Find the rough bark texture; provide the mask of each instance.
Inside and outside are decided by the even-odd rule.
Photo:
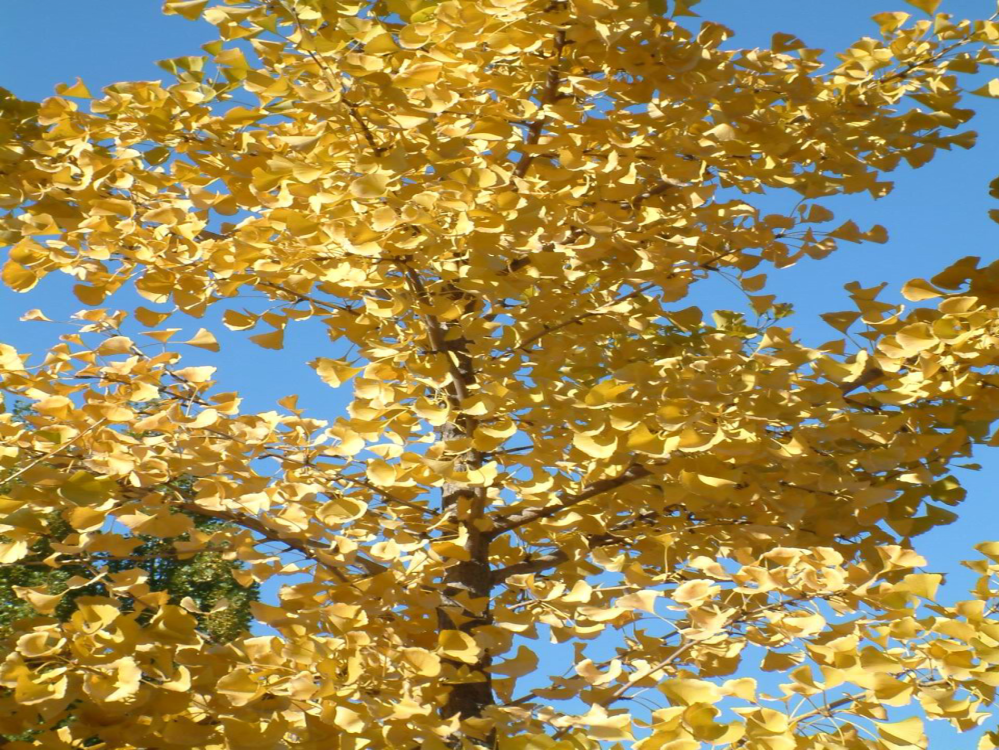
[[[455,629],[473,636],[476,629],[491,623],[489,601],[492,585],[492,572],[489,565],[488,540],[474,525],[475,509],[482,504],[475,492],[449,484],[444,487],[443,501],[445,510],[456,507],[469,536],[466,548],[472,559],[460,562],[448,570],[444,592],[448,600],[461,604],[461,611],[452,615],[454,608],[442,607],[439,611],[439,624],[441,629]],[[465,665],[459,662],[450,662],[459,673],[470,672],[470,681],[456,684],[452,687],[443,711],[446,718],[458,714],[464,719],[479,716],[494,700],[490,676],[487,670],[491,663],[491,656],[487,652],[476,665]],[[475,468],[470,462],[467,468]]]
[[[491,624],[490,601],[493,577],[489,562],[489,538],[475,522],[485,516],[486,496],[484,488],[471,488],[452,482],[446,482],[442,488],[442,510],[455,518],[456,527],[466,534],[465,548],[469,558],[452,566],[446,574],[444,591],[445,603],[438,611],[439,630],[457,630],[473,636],[478,628]],[[463,720],[479,718],[486,708],[495,702],[489,668],[492,662],[491,654],[486,651],[476,664],[470,665],[455,661],[446,661],[460,677],[451,687],[441,713],[448,719],[456,715]],[[476,378],[467,340],[461,336],[447,335],[441,345],[452,362],[452,400],[459,404],[475,383]],[[444,442],[456,441],[470,436],[474,433],[475,419],[461,414],[443,426],[441,436]],[[455,459],[455,470],[466,471],[481,468],[483,460],[479,451],[471,450]],[[495,745],[495,736],[490,727],[484,725],[478,737],[472,725],[468,727],[465,736],[487,748]],[[466,308],[475,304],[469,299]],[[427,324],[434,326],[439,324],[435,321]]]

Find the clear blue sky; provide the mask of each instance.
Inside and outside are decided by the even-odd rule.
[[[974,151],[941,152],[933,163],[916,172],[904,169],[893,175],[898,187],[891,196],[875,203],[864,197],[826,201],[840,219],[852,218],[863,227],[876,223],[887,226],[892,240],[886,245],[846,246],[823,262],[809,261],[771,275],[780,298],[793,303],[797,312],[791,322],[804,337],[817,344],[837,335],[817,319],[817,313],[852,308],[842,284],[856,280],[867,286],[889,281],[888,301],[900,300],[897,291],[908,278],[931,275],[958,257],[976,255],[995,260],[999,226],[986,217],[987,209],[999,206],[987,193],[988,182],[999,174],[999,102],[970,96],[966,105],[980,112],[971,125],[981,136]],[[199,45],[214,39],[211,26],[160,15],[158,0],[3,0],[3,23],[0,27],[0,85],[29,100],[52,95],[54,85],[81,76],[93,92],[115,81],[166,78],[154,60],[200,52]],[[877,34],[869,15],[886,10],[916,11],[901,0],[753,0],[705,0],[696,8],[702,16],[725,23],[738,33],[731,45],[749,47],[766,45],[775,30],[797,34],[810,46],[837,52],[861,36]],[[315,416],[336,417],[343,400],[321,384],[305,363],[317,355],[330,356],[328,340],[308,325],[290,327],[287,349],[270,353],[245,342],[242,336],[222,332],[223,353],[215,357],[198,352],[199,364],[218,364],[221,390],[238,389],[247,397],[246,408],[258,410],[273,408],[275,400],[295,392]],[[933,569],[951,574],[946,593],[960,598],[970,577],[957,566],[978,540],[999,539],[995,495],[999,480],[999,457],[983,454],[983,472],[958,471],[970,494],[959,521],[916,540]],[[20,296],[0,288],[0,341],[40,354],[65,328],[38,323],[18,323],[18,317],[27,309],[40,307],[52,318],[62,318],[81,307],[62,280],[50,277],[30,295]],[[996,11],[996,0],[944,0],[940,10],[961,17],[985,17]],[[708,287],[707,305],[723,308],[735,305],[731,289],[719,284]],[[192,333],[202,324],[220,332],[211,313],[204,321],[176,320]],[[251,360],[260,376],[247,378],[245,366]]]

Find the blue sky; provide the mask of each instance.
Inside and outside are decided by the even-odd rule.
[[[970,126],[980,133],[979,147],[971,151],[941,152],[931,164],[917,171],[903,169],[894,175],[896,192],[876,203],[863,196],[826,201],[840,219],[853,218],[862,228],[877,223],[887,227],[891,238],[887,245],[846,246],[823,262],[808,261],[772,274],[773,291],[797,310],[790,322],[805,339],[817,344],[837,336],[816,314],[852,308],[842,285],[855,280],[867,287],[887,281],[887,301],[899,301],[898,289],[909,278],[932,275],[957,258],[972,254],[995,259],[999,228],[985,212],[999,204],[988,197],[988,182],[999,174],[999,102],[971,96],[965,104],[979,113]],[[153,61],[198,52],[200,45],[214,39],[211,26],[160,15],[158,0],[4,0],[4,21],[0,28],[0,84],[23,98],[36,100],[52,94],[54,85],[81,76],[93,92],[115,81],[167,78]],[[295,392],[315,416],[336,417],[344,399],[324,386],[305,363],[316,356],[337,356],[315,326],[291,326],[286,350],[271,353],[247,343],[242,335],[224,333],[211,312],[205,321],[176,320],[192,333],[202,325],[220,333],[224,351],[216,357],[198,352],[191,364],[218,364],[220,390],[238,389],[245,394],[247,409],[273,409],[276,400]],[[901,0],[841,0],[835,3],[806,0],[704,0],[696,9],[704,17],[727,24],[738,34],[729,46],[751,47],[766,45],[774,31],[794,33],[811,46],[836,52],[862,36],[877,34],[869,15],[885,10],[914,10]],[[971,577],[957,566],[976,542],[999,538],[994,488],[999,486],[999,456],[981,454],[982,472],[957,471],[970,493],[957,522],[916,540],[933,570],[950,573],[947,595],[960,597]],[[62,280],[50,277],[26,297],[0,288],[0,341],[39,354],[66,329],[49,324],[17,322],[27,309],[42,308],[51,318],[62,319],[81,307]],[[996,11],[996,0],[944,0],[940,10],[961,17],[985,17]],[[722,309],[736,304],[731,287],[707,283],[697,302]],[[245,378],[246,364],[252,363],[256,377]]]

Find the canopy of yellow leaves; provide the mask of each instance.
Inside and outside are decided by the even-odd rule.
[[[779,322],[787,310],[766,292],[767,272],[831,254],[841,242],[885,242],[886,229],[837,220],[821,200],[849,192],[881,197],[892,189],[885,173],[973,143],[960,78],[994,64],[999,22],[935,15],[937,0],[911,0],[923,14],[887,13],[826,72],[802,40],[776,33],[771,49],[732,50],[725,25],[692,19],[695,0],[251,0],[166,0],[164,12],[213,23],[219,34],[202,55],[164,61],[173,82],[122,82],[94,95],[79,81],[37,106],[0,93],[0,242],[7,245],[2,282],[25,293],[56,271],[74,278],[78,328],[40,359],[0,344],[0,388],[33,407],[24,418],[0,415],[0,564],[15,564],[50,535],[54,513],[72,527],[44,564],[90,569],[61,592],[19,587],[39,616],[19,622],[0,669],[0,733],[28,737],[10,747],[301,750],[496,748],[519,750],[597,749],[896,750],[926,747],[923,716],[969,731],[984,721],[999,685],[998,545],[982,545],[973,596],[951,607],[933,602],[941,577],[925,573],[910,540],[953,517],[963,492],[949,471],[977,445],[999,443],[999,264],[968,257],[903,289],[911,309],[878,300],[879,288],[847,287],[856,309],[823,317],[851,338],[810,348]],[[195,319],[217,309],[225,326],[267,349],[281,349],[287,329],[308,320],[329,332],[310,364],[320,379],[353,395],[346,413],[308,416],[289,398],[278,412],[244,413],[238,394],[216,390],[216,370],[179,345],[217,352],[218,338]],[[192,613],[113,567],[141,544],[140,535],[171,540],[176,555],[223,548],[244,584],[288,577],[276,603],[255,605],[258,630],[223,647],[208,644]],[[717,274],[737,283],[758,321],[722,311],[712,319],[683,301],[694,284]],[[560,677],[540,669],[541,640],[574,644]],[[753,196],[785,189],[801,200],[788,215],[762,213]],[[99,307],[118,289],[132,289],[144,302],[128,312]],[[52,614],[63,597],[96,585],[65,622]],[[201,532],[179,510],[230,521],[223,531]],[[757,689],[757,669],[781,674],[779,689]]]

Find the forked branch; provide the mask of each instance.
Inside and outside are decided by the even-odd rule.
[[[522,154],[514,170],[515,177],[521,178],[525,177],[532,164],[536,155],[529,153],[526,149],[537,145],[549,118],[542,113],[545,106],[552,104],[556,101],[561,83],[561,64],[562,54],[567,42],[567,33],[565,28],[559,28],[556,32],[554,40],[553,64],[548,69],[544,90],[540,96],[541,106],[540,116],[528,126],[524,144],[525,150]]]

